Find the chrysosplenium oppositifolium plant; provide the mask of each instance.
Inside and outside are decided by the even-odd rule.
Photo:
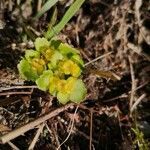
[[[80,79],[79,78],[84,67],[83,62],[79,54],[78,50],[69,46],[68,44],[65,44],[58,40],[54,40],[54,39],[49,41],[45,38],[37,38],[35,41],[35,50],[26,50],[25,55],[26,56],[22,59],[18,65],[18,69],[20,74],[23,79],[33,81],[37,84],[38,88],[44,91],[49,91],[50,95],[56,96],[60,103],[65,104],[69,101],[75,102],[78,103],[82,101],[85,97],[87,91],[85,86],[82,80]]]

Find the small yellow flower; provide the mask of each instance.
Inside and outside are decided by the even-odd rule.
[[[43,50],[43,55],[46,60],[47,61],[51,61],[49,60],[53,57],[52,56],[54,53],[52,49],[49,48],[47,49],[44,51]]]
[[[81,72],[81,71],[80,67],[76,64],[74,62],[74,66],[72,68],[71,72],[72,76],[76,77],[80,76]]]
[[[46,64],[44,60],[43,59],[39,59],[39,64],[43,66]]]
[[[52,76],[50,79],[50,81],[49,90],[51,94],[57,94],[55,93],[60,92],[66,94],[70,94],[71,91],[74,86],[74,82],[75,83],[77,79],[73,77],[70,77],[66,80],[58,78],[60,77]]]
[[[51,94],[55,94],[57,91],[57,86],[59,83],[60,79],[58,77],[52,76],[50,79],[50,81],[49,90]]]
[[[58,85],[58,91],[66,94],[70,94],[71,91],[73,87],[76,80],[76,78],[72,77],[71,77],[66,80],[60,80],[60,81]],[[60,85],[59,86],[59,84],[60,84]]]
[[[69,77],[67,80],[67,82],[65,86],[65,91],[69,94],[74,86],[75,83],[77,79],[73,77]]]
[[[76,78],[72,77],[68,78],[67,80],[61,79],[57,80],[56,87],[57,91],[65,94],[70,94],[71,91],[73,87],[76,80]]]
[[[66,93],[67,92],[65,87],[66,85],[66,80],[62,80],[64,79],[60,80],[57,82],[57,90],[63,93]]]
[[[44,71],[45,61],[43,59],[37,58],[33,58],[35,59],[32,59],[31,65],[33,70],[37,71],[38,74],[40,74]]]
[[[65,60],[67,61],[60,62],[59,66],[61,71],[65,74],[67,75],[71,75],[75,77],[76,77],[80,76],[81,70],[79,66],[77,64],[70,60]]]

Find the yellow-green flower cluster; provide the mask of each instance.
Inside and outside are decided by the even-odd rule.
[[[45,61],[43,59],[39,58],[33,58],[31,62],[32,69],[36,72],[38,73],[36,74],[40,74],[38,75],[42,74],[42,71],[43,73],[45,66],[44,68],[45,64]]]
[[[71,60],[63,60],[65,61],[61,61],[59,64],[59,68],[60,72],[62,72],[67,75],[70,75],[74,77],[79,77],[81,73],[81,69],[80,68],[76,63]]]
[[[58,40],[54,40],[48,41],[44,38],[37,38],[35,41],[35,50],[27,50],[25,54],[25,56],[20,62],[18,65],[18,69],[20,74],[24,79],[28,80],[35,81],[40,90],[47,91],[49,91],[53,96],[57,96],[58,100],[63,104],[67,103],[69,101],[78,102],[76,103],[81,102],[84,98],[86,93],[86,89],[84,84],[81,79],[78,78],[80,77],[83,67],[83,62],[77,50],[71,47],[67,44],[63,44],[62,42]]]

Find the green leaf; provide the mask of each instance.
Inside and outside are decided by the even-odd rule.
[[[48,67],[48,69],[52,70],[53,68],[52,64],[51,63],[50,61],[47,65]]]
[[[49,79],[50,83],[49,90],[50,94],[53,94],[51,95],[56,96],[57,92],[57,83],[58,83],[60,79],[59,78],[55,76],[51,76],[50,81]]]
[[[22,59],[18,65],[17,68],[18,66],[19,73],[20,75],[23,79],[28,80],[35,81],[38,77],[37,73],[35,72],[37,71],[33,71],[30,64],[26,59]]]
[[[56,50],[58,50],[61,54],[66,56],[70,58],[74,55],[78,55],[79,53],[80,52],[76,49],[72,47],[66,43],[64,43],[61,41],[53,38],[50,42],[50,47],[51,47]]]
[[[53,26],[56,22],[57,21],[57,17],[58,11],[56,6],[52,8],[53,10],[51,11],[53,11],[50,17],[50,22],[48,24],[48,30],[51,30]]]
[[[42,51],[44,49],[45,51],[45,48],[48,48],[50,44],[46,38],[37,38],[34,43],[35,45],[36,50],[38,51]]]
[[[38,19],[39,18],[47,11],[59,1],[57,0],[48,0],[37,14],[34,18],[34,19]]]
[[[57,39],[57,37],[53,37],[50,41],[50,47],[51,47],[56,50],[58,50],[58,48],[62,42],[62,41]]]
[[[79,103],[83,101],[86,95],[87,91],[86,87],[85,86],[85,85],[81,79],[78,79],[74,85],[74,86],[70,94],[70,99],[72,102]]]
[[[48,30],[45,35],[46,38],[49,39],[54,36],[54,35],[59,33],[64,27],[68,22],[75,14],[79,9],[85,0],[76,0],[69,8],[65,14],[64,15],[60,22],[52,29],[54,30]]]
[[[63,55],[59,52],[58,51],[54,51],[54,53],[51,58],[49,63],[47,64],[49,69],[53,69],[52,70],[57,68],[57,65],[58,61],[63,59]]]
[[[47,70],[45,71],[44,71],[42,75],[36,80],[36,83],[39,89],[43,91],[47,91],[49,88],[50,78],[53,74],[52,71],[48,70]]]
[[[76,55],[74,55],[70,58],[81,67],[83,68],[84,67],[84,63],[80,56],[75,54]]]
[[[58,61],[63,59],[63,55],[59,52],[57,51],[56,50],[52,56],[51,61],[51,66],[52,64],[53,68],[56,68],[57,67],[57,63]]]
[[[31,61],[31,59],[35,58],[39,58],[40,57],[40,53],[38,51],[32,50],[26,50],[25,53],[25,59],[26,57],[27,61]]]
[[[79,54],[79,51],[76,49],[65,43],[61,43],[58,48],[60,52],[64,55],[65,55],[70,58],[72,56],[75,54]]]
[[[22,24],[22,26],[25,32],[24,34],[26,34],[23,36],[27,36],[34,41],[37,37],[37,34],[36,34],[30,29],[25,25],[27,24]]]
[[[67,57],[72,60],[79,65],[80,65],[81,68],[85,67],[84,66],[83,60],[82,59],[79,54],[79,51],[76,49],[65,43],[62,43],[60,40],[54,39],[52,40],[51,41],[50,45],[53,49],[57,50],[63,55]]]
[[[65,103],[69,102],[69,95],[65,93],[66,94],[59,92],[58,91],[57,97],[58,101],[63,104],[67,104]]]

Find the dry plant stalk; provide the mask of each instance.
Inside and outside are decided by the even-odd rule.
[[[129,57],[130,69],[131,77],[132,85],[131,90],[130,103],[129,102],[130,109],[130,111],[133,104],[135,96],[136,83],[135,78],[134,71],[131,59],[131,57]]]
[[[130,110],[131,112],[131,113],[135,110],[137,106],[146,96],[146,94],[142,94],[136,101],[132,106]]]
[[[70,129],[68,134],[65,140],[58,146],[57,150],[60,150],[61,146],[68,140],[73,130],[75,118],[75,116],[79,107],[79,105],[78,105],[75,110],[72,120],[72,123],[70,125]]]
[[[33,129],[34,128],[40,124],[51,118],[56,116],[60,113],[66,110],[70,107],[74,105],[77,105],[73,103],[70,103],[57,109],[43,116],[42,116],[35,120],[19,128],[12,131],[7,134],[4,135],[0,137],[0,143],[5,144],[7,142],[8,142],[13,139],[23,134],[29,130]]]
[[[9,146],[14,150],[21,150],[17,147],[13,144],[14,143],[9,142],[8,141]]]
[[[43,122],[41,125],[40,124],[36,134],[31,143],[28,149],[29,150],[30,150],[34,149],[35,145],[38,140],[39,137],[42,132],[45,125]]]

